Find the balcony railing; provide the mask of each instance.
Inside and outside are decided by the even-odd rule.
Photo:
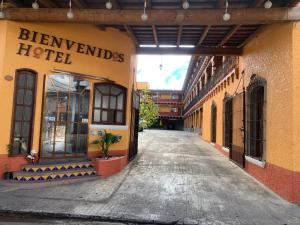
[[[162,117],[181,117],[181,113],[179,112],[159,112],[159,116]]]
[[[230,57],[225,61],[223,65],[219,67],[215,73],[211,78],[205,85],[202,90],[201,89],[198,93],[187,106],[188,107],[184,108],[183,113],[184,114],[187,112],[197,103],[213,88],[225,77],[227,76],[230,71],[238,65],[238,57]]]
[[[182,104],[182,103],[181,99],[173,99],[157,98],[153,98],[153,101],[156,103],[161,103],[176,104]]]

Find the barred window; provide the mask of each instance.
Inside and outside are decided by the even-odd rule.
[[[94,85],[94,93],[93,116],[93,124],[118,125],[125,125],[126,115],[126,99],[127,89],[119,85],[107,83],[98,83]]]

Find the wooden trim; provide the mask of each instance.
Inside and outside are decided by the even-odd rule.
[[[14,84],[13,104],[12,107],[13,107],[11,119],[11,124],[10,139],[10,143],[11,147],[13,147],[14,137],[15,121],[16,111],[16,105],[17,85],[18,79],[17,81],[18,73],[25,71],[31,72],[34,77],[34,86],[32,90],[33,93],[32,100],[33,101],[31,107],[32,107],[32,111],[30,127],[30,137],[28,137],[28,152],[31,150],[33,143],[34,126],[35,120],[34,122],[35,116],[36,97],[37,89],[37,85],[38,73],[34,70],[27,68],[19,68],[21,69],[16,69],[15,73]],[[19,154],[12,154],[15,155],[24,155],[21,153],[17,153]]]
[[[43,120],[44,122],[43,118],[45,103],[45,96],[46,80],[46,74],[44,74],[43,79],[42,101],[41,114],[40,126],[40,130],[39,135],[40,133],[39,142],[39,148],[38,155],[38,159],[39,161],[42,156],[42,138],[43,124]]]
[[[121,85],[113,83],[104,82],[102,83],[94,83],[93,90],[94,91],[93,94],[92,117],[92,124],[107,125],[126,125],[127,104],[127,88]],[[106,122],[101,121],[99,122],[95,122],[94,118],[95,104],[95,100],[96,86],[106,86],[104,85],[110,86],[110,91],[112,86],[115,86],[123,90],[124,97],[123,100],[123,110],[113,110],[123,112],[123,122],[121,123],[115,123],[117,122],[112,123],[108,121]],[[109,112],[110,110],[110,94],[106,95],[109,96],[109,101],[107,110],[105,109],[107,111]],[[95,108],[98,109],[103,110],[103,108],[99,107],[101,108]],[[100,116],[100,121],[101,119],[101,114]],[[101,103],[102,105],[102,100]]]
[[[35,22],[71,22],[97,24],[118,25],[151,25],[155,24],[166,25],[175,25],[173,26],[184,25],[236,25],[267,24],[288,21],[296,21],[300,20],[300,7],[295,7],[291,8],[285,7],[275,7],[267,10],[264,8],[234,8],[230,9],[231,18],[228,22],[223,20],[224,9],[205,9],[183,10],[147,10],[149,17],[147,21],[142,21],[140,18],[141,10],[126,10],[86,9],[73,9],[75,16],[73,20],[71,21],[66,17],[66,9],[60,8],[40,8],[38,11],[30,8],[10,8],[6,9],[6,18],[9,20]],[[177,19],[182,17],[183,19]]]
[[[227,48],[219,47],[205,47],[185,48],[177,48],[179,47],[171,48],[161,48],[157,47],[153,48],[144,48],[140,47],[138,48],[137,49],[137,54],[157,54],[155,55],[164,54],[173,54],[194,55],[209,55],[213,56],[218,55],[224,56],[225,55],[234,55],[238,56],[242,55],[244,49],[240,48],[226,47]]]

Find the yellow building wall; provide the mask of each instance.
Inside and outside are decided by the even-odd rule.
[[[267,162],[281,167],[286,169],[293,170],[293,144],[292,139],[294,126],[293,121],[293,80],[292,59],[293,61],[292,42],[294,23],[282,23],[269,26],[248,44],[244,49],[244,54],[241,58],[240,71],[245,70],[246,78],[249,79],[252,73],[264,77],[267,81],[267,92],[266,115],[266,158]]]
[[[239,58],[239,77],[243,76],[241,73],[244,69],[245,75],[245,84],[246,88],[253,73],[263,77],[267,80],[266,125],[266,161],[270,163],[286,169],[300,171],[300,167],[299,158],[300,154],[297,145],[300,140],[299,134],[300,132],[300,71],[300,58],[299,54],[300,50],[300,31],[299,24],[289,23],[282,23],[268,26],[249,43],[245,46],[243,56]],[[232,86],[232,83],[207,101],[203,103],[203,138],[209,142],[211,139],[211,105],[213,100],[217,103],[217,137],[216,141],[218,145],[223,145],[223,100],[225,91],[230,94],[234,93],[238,83],[236,78]],[[293,154],[295,159],[293,162]]]
[[[159,97],[163,99],[170,99],[171,95],[170,94],[166,94],[162,93],[162,95],[161,93]]]
[[[300,140],[300,23],[295,23],[293,27],[293,84],[294,82],[293,89],[293,97],[294,95],[293,104],[293,117],[294,121],[293,140],[293,150],[294,166],[294,170],[296,171],[300,171],[300,150],[299,146]]]
[[[0,21],[0,74],[3,74],[3,61],[5,52],[6,36],[6,23]],[[3,82],[4,82],[3,79],[0,79],[0,83]]]
[[[230,77],[234,73],[230,73],[232,74],[229,74],[229,83],[228,81],[228,77],[223,80],[222,82],[223,84],[226,80],[226,88],[222,88],[211,98],[210,98],[202,104],[203,110],[203,131],[202,135],[205,140],[210,141],[211,141],[211,106],[214,101],[217,107],[217,116],[216,139],[216,143],[220,145],[223,145],[223,100],[225,96],[226,91],[229,95],[233,95],[235,92],[240,93],[242,92],[242,85],[238,86],[240,75],[238,80],[234,74],[234,80],[233,79],[233,83]],[[200,124],[200,114],[199,112],[199,116],[198,120]]]
[[[39,149],[41,118],[43,91],[43,80],[44,74],[48,75],[52,69],[57,69],[80,73],[90,75],[98,75],[109,79],[127,88],[127,102],[126,125],[125,129],[116,130],[112,130],[113,133],[122,135],[122,139],[120,143],[113,145],[111,149],[123,150],[128,149],[129,139],[132,90],[136,68],[136,58],[134,45],[128,36],[114,29],[109,29],[102,31],[91,25],[76,24],[26,23],[20,23],[4,21],[0,21],[0,46],[5,44],[5,54],[4,59],[0,61],[3,62],[4,66],[0,76],[7,75],[15,76],[16,69],[21,68],[29,68],[38,72],[37,92],[36,99],[34,124],[33,139],[33,149]],[[72,50],[68,51],[66,48],[62,49],[57,49],[49,46],[45,46],[27,41],[23,41],[18,40],[20,27],[28,29],[32,31],[36,31],[51,35],[101,48],[107,49],[125,54],[125,59],[123,63],[115,62],[114,61],[78,53]],[[1,123],[0,148],[0,154],[7,154],[6,146],[10,141],[10,135],[12,115],[14,87],[14,81],[4,81],[1,77],[0,86],[0,96],[6,96],[0,99],[0,105],[5,107],[0,107]],[[63,52],[72,54],[72,64],[68,65],[31,57],[21,56],[17,54],[19,42],[31,44],[35,47],[44,47]],[[92,109],[93,97],[91,93],[90,100],[89,124],[91,123],[92,117]],[[5,35],[1,30],[7,25],[7,34]],[[88,150],[95,150],[96,146],[90,145]],[[3,48],[0,48],[0,59],[3,57],[1,54]],[[94,138],[90,136],[90,141]],[[3,41],[4,37],[7,42]]]
[[[147,82],[137,82],[137,89],[140,90],[148,90],[150,88],[150,84]]]
[[[170,112],[171,110],[170,106],[166,105],[159,105],[159,112]]]

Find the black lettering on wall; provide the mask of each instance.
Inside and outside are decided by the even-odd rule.
[[[50,46],[54,47],[61,48],[63,39],[62,38],[58,38],[54,36],[52,36],[52,41],[50,45]]]
[[[68,40],[66,40],[67,51],[68,50],[69,50],[73,47],[76,42]]]
[[[119,62],[124,62],[124,54],[119,54]]]
[[[55,51],[50,49],[45,49],[45,53],[48,54],[46,56],[46,60],[50,60],[52,55],[56,52]]]
[[[111,51],[109,50],[105,50],[104,57],[104,59],[111,59],[113,55]]]
[[[85,45],[80,43],[78,43],[77,46],[77,52],[83,54],[84,53],[84,49]]]
[[[72,64],[71,57],[71,55],[70,54],[66,54],[66,58],[65,59],[64,64]]]
[[[36,38],[37,40],[38,32],[34,31],[32,31],[33,35],[31,39],[31,43],[32,42],[36,43],[37,42]]]
[[[92,47],[89,45],[87,45],[87,49],[85,54],[87,55],[91,55],[94,56],[95,55],[96,47]]]
[[[63,52],[56,52],[56,55],[55,62],[60,63],[62,63],[64,54]]]
[[[32,45],[28,45],[23,43],[19,43],[19,49],[17,53],[17,54],[22,55],[29,56],[30,51],[32,47]]]
[[[40,44],[45,45],[49,45],[49,38],[50,36],[46,34],[41,33],[41,35]]]
[[[30,36],[30,31],[29,30],[24,28],[20,28],[20,33],[18,39],[24,40],[28,40]]]
[[[101,58],[102,56],[101,57],[103,50],[104,49],[98,48],[98,52],[97,57]]]

